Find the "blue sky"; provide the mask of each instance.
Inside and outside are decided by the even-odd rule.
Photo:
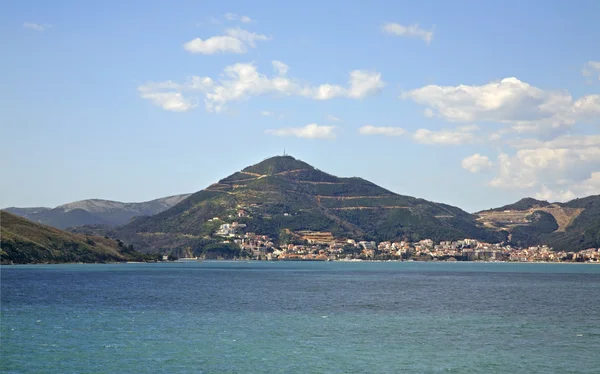
[[[237,170],[285,151],[324,171],[341,176],[360,176],[398,193],[448,203],[472,211],[503,205],[528,195],[557,202],[600,192],[600,1],[508,1],[500,2],[306,1],[293,4],[270,1],[121,1],[21,1],[4,1],[0,7],[0,35],[3,47],[0,69],[5,72],[0,90],[0,131],[4,180],[0,185],[0,206],[53,206],[90,197],[134,202],[199,190]]]

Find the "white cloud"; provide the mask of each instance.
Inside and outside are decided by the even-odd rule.
[[[382,29],[385,33],[398,36],[417,37],[423,39],[428,45],[432,41],[434,32],[433,30],[429,31],[420,28],[418,24],[408,25],[410,26],[404,26],[400,24],[396,23],[388,23],[383,24]]]
[[[541,185],[541,190],[535,193],[535,198],[539,200],[552,201],[552,202],[557,201],[568,201],[573,199],[577,196],[569,189],[565,190],[562,189],[558,190],[552,190],[545,185]]]
[[[247,99],[251,97],[269,94],[281,96],[297,96],[309,98],[315,100],[327,100],[339,97],[344,97],[354,99],[361,99],[379,92],[384,85],[380,73],[357,70],[351,72],[348,87],[338,85],[326,84],[315,86],[307,85],[285,75],[288,66],[278,61],[273,63],[279,72],[272,77],[258,72],[256,66],[252,63],[238,63],[226,67],[220,79],[216,81],[209,77],[194,76],[185,84],[175,84],[171,81],[160,83],[152,82],[138,88],[138,90],[146,92],[163,91],[192,91],[201,92],[204,96],[204,100],[207,111],[220,112],[225,109],[227,103]]]
[[[465,125],[463,126],[456,127],[459,132],[474,132],[479,130],[480,129],[479,126],[475,125]]]
[[[538,144],[533,141],[528,142],[532,148],[519,149],[513,156],[503,153],[498,156],[498,173],[490,182],[491,187],[497,187],[533,191],[537,191],[536,196],[544,197],[549,200],[568,200],[578,196],[584,196],[600,193],[600,186],[598,182],[600,170],[600,148],[594,140],[588,142],[584,140],[565,137],[560,137],[552,141]]]
[[[236,14],[232,13],[226,13],[224,16],[225,19],[229,21],[239,21],[243,23],[249,23],[254,21],[249,17],[244,15],[240,16]]]
[[[579,192],[578,196],[586,196],[600,194],[600,171],[595,171],[590,173],[590,177],[577,184],[573,188]]]
[[[519,149],[526,149],[547,148],[551,149],[562,148],[579,148],[600,147],[600,135],[566,135],[564,136],[560,136],[548,141],[540,141],[542,140],[532,138],[528,139],[520,139],[509,141],[508,143],[511,147]]]
[[[193,76],[186,84],[182,86],[178,86],[178,88],[193,90],[198,91],[206,91],[211,89],[216,85],[213,79],[209,77],[205,77]]]
[[[592,94],[583,97],[574,102],[572,110],[576,120],[596,124],[600,124],[600,94]]]
[[[289,69],[289,66],[281,61],[275,60],[271,62],[278,75],[286,75]]]
[[[256,47],[256,41],[266,41],[271,39],[271,37],[261,34],[254,33],[240,28],[232,28],[226,30],[224,35],[214,36],[204,40],[200,38],[196,38],[184,44],[184,49],[191,53],[209,54],[208,55],[219,53],[229,53],[242,54],[247,52],[249,46],[251,49]]]
[[[413,139],[417,142],[423,144],[456,145],[460,145],[475,142],[475,135],[472,133],[477,130],[478,126],[463,126],[452,130],[446,130],[434,131],[426,129],[418,129],[413,135]]]
[[[260,110],[260,115],[266,117],[276,118],[276,119],[280,120],[284,118],[284,115],[282,114],[278,114],[274,112],[265,110],[261,111]]]
[[[343,122],[343,120],[342,119],[337,117],[330,114],[327,114],[326,118],[328,121],[335,122]]]
[[[493,164],[487,156],[483,156],[479,154],[474,154],[462,160],[461,164],[462,168],[466,169],[472,173],[476,173],[489,170],[493,165]]]
[[[254,33],[238,27],[236,28],[227,29],[225,32],[227,35],[238,39],[242,41],[251,47],[255,49],[255,41],[267,41],[272,39],[272,37],[261,34]]]
[[[33,30],[38,31],[45,31],[46,27],[47,28],[53,27],[51,25],[47,24],[41,24],[29,22],[24,22],[22,26],[24,28]]]
[[[286,136],[293,136],[302,138],[315,139],[335,139],[336,135],[334,126],[321,126],[314,123],[307,125],[303,127],[297,127],[276,129],[266,130],[266,133],[272,135],[285,137]]]
[[[348,97],[359,99],[375,94],[381,91],[385,85],[381,78],[381,74],[376,72],[361,70],[355,70],[350,73],[350,82],[349,80],[350,87],[347,93]]]
[[[215,36],[205,40],[198,38],[192,40],[184,44],[184,49],[192,53],[210,54],[230,52],[231,53],[243,54],[248,50],[242,41],[236,38],[229,36]]]
[[[495,122],[509,125],[513,131],[519,132],[540,131],[554,131],[570,127],[579,121],[597,121],[600,115],[600,95],[588,95],[574,101],[570,94],[565,91],[547,91],[530,85],[515,78],[507,78],[479,86],[460,85],[456,86],[444,86],[430,85],[403,93],[401,98],[413,100],[418,103],[427,105],[431,112],[427,112],[428,116],[436,115],[451,122],[471,122],[480,121]]]
[[[163,82],[152,82],[139,86],[137,90],[140,96],[144,99],[150,100],[153,104],[162,108],[167,111],[184,112],[191,110],[197,106],[192,100],[183,96],[180,91],[185,87],[172,81],[165,81]],[[194,77],[187,85],[191,87],[196,87],[209,85],[211,82],[207,80],[197,79],[199,77]]]
[[[587,77],[592,77],[596,76],[599,81],[600,79],[600,61],[588,61],[584,66],[582,70],[582,74]]]
[[[434,117],[434,112],[430,108],[426,108],[424,111],[424,116],[428,118],[430,118]]]
[[[366,125],[359,129],[359,133],[363,135],[372,135],[395,136],[401,136],[405,134],[406,130],[402,128],[398,127],[378,127],[370,125]]]
[[[139,95],[145,99],[150,100],[156,105],[161,107],[165,110],[177,112],[185,112],[190,110],[197,106],[188,99],[184,97],[181,93],[177,92],[143,92]]]

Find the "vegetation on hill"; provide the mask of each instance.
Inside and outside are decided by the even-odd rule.
[[[527,225],[519,226],[515,227],[512,231],[511,239],[511,243],[519,247],[523,247],[540,243],[542,240],[543,235],[552,233],[558,229],[558,225],[554,217],[550,213],[543,211],[536,211],[525,218],[531,223]]]
[[[584,198],[576,199],[560,205],[566,208],[578,208],[583,210],[566,229],[565,232],[554,232],[542,238],[544,240],[552,244],[553,248],[564,250],[577,250],[591,248],[600,248],[600,195],[595,195]]]
[[[525,217],[524,221],[514,225],[504,222],[496,223],[496,227],[510,232],[510,243],[516,246],[529,246],[547,244],[556,250],[575,251],[591,248],[600,248],[600,194],[584,198],[577,199],[564,203],[550,203],[529,198],[520,200],[516,203],[499,208],[476,213],[481,219],[490,220],[495,216],[502,216],[501,212],[510,210],[510,218]]]
[[[277,242],[281,232],[287,229],[294,231],[305,230],[333,232],[334,237],[375,240],[416,240],[430,238],[437,241],[470,238],[496,242],[505,239],[505,233],[485,229],[476,221],[474,216],[458,208],[408,196],[399,195],[360,178],[340,178],[324,172],[290,156],[271,158],[237,172],[202,191],[197,192],[172,208],[153,216],[137,218],[125,226],[115,229],[111,234],[124,240],[147,252],[190,251],[201,254],[203,248],[214,243],[213,235],[220,224],[236,221],[247,225],[246,231],[269,236]],[[238,216],[240,209],[245,214]]]
[[[514,203],[506,205],[498,208],[491,209],[488,211],[494,211],[517,210],[526,210],[534,208],[545,207],[551,204],[547,201],[538,200],[533,198],[524,198]]]
[[[230,250],[232,246],[221,247],[223,239],[214,235],[222,224],[236,222],[247,225],[244,231],[269,236],[276,244],[286,242],[286,232],[305,230],[330,232],[337,238],[380,241],[389,240],[403,240],[416,241],[427,238],[436,241],[470,238],[490,242],[507,242],[518,247],[545,244],[557,249],[570,251],[600,247],[600,195],[563,203],[551,203],[531,198],[522,199],[515,203],[473,214],[468,213],[456,207],[394,193],[361,178],[342,178],[326,173],[290,156],[270,158],[236,173],[192,195],[171,208],[153,216],[137,217],[125,226],[112,228],[102,225],[79,227],[74,231],[87,234],[101,234],[120,239],[147,253],[172,253],[178,256],[196,256],[232,258],[244,258],[247,254]],[[226,248],[215,253],[215,248]]]
[[[83,262],[87,263],[129,261],[146,261],[154,259],[158,256],[151,256],[135,251],[132,245],[126,245],[122,242],[102,237],[81,235],[63,231],[55,228],[35,223],[23,218],[4,211],[0,211],[0,259],[3,264],[48,263]]]
[[[242,172],[250,173],[254,173],[262,175],[270,175],[282,172],[304,169],[315,169],[310,165],[291,156],[278,156],[269,158],[257,164],[249,166],[242,170]]]

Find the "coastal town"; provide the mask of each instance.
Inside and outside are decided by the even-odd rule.
[[[467,238],[460,240],[435,242],[429,238],[414,242],[406,241],[362,241],[349,238],[335,238],[331,232],[321,232],[304,230],[293,232],[289,230],[283,230],[278,246],[270,236],[245,231],[247,225],[233,222],[221,224],[215,234],[224,244],[237,245],[246,256],[258,260],[350,261],[378,260],[384,261],[464,261],[519,262],[593,262],[600,263],[600,248],[591,248],[576,252],[556,251],[545,245],[520,248],[503,243],[489,243]]]

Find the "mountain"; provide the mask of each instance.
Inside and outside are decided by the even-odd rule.
[[[515,203],[503,206],[498,208],[491,209],[488,211],[494,211],[517,210],[524,210],[541,207],[545,207],[551,204],[546,201],[537,200],[533,198],[523,198]]]
[[[0,211],[0,259],[3,264],[10,263],[28,263],[103,262],[151,260],[149,256],[136,251],[131,247],[124,246],[122,242],[102,237],[80,235],[67,232],[48,226],[42,225],[4,211]]]
[[[55,208],[8,208],[4,211],[24,217],[32,221],[63,229],[70,227],[86,225],[103,225],[114,226],[126,224],[135,216],[153,215],[161,212],[175,205],[189,196],[189,194],[184,194],[161,198],[146,202],[136,203],[125,203],[113,201],[96,199],[83,200],[62,205]]]
[[[476,213],[479,222],[491,229],[509,232],[508,238],[511,243],[518,246],[526,246],[542,244],[547,244],[558,250],[575,251],[590,248],[600,248],[600,194],[563,203],[551,203],[528,198],[506,206]]]
[[[323,172],[304,162],[289,156],[277,156],[265,160],[233,174],[188,197],[170,209],[153,216],[136,218],[121,228],[117,228],[111,234],[148,251],[164,251],[175,248],[193,251],[214,241],[214,234],[221,224],[236,222],[247,225],[245,231],[268,236],[277,241],[283,233],[305,230],[330,232],[338,239],[350,238],[381,241],[408,239],[412,241],[428,238],[435,240],[453,240],[469,238],[491,241],[501,241],[504,234],[486,229],[476,221],[476,217],[456,207],[394,193],[361,178],[342,178]]]

